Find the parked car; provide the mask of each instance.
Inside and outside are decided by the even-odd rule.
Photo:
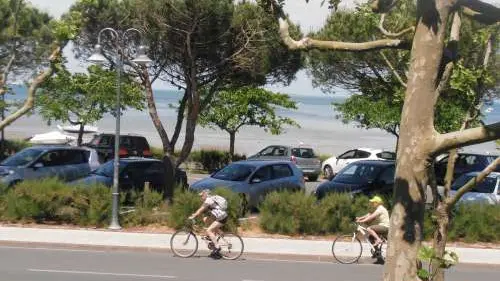
[[[146,158],[120,158],[120,170],[119,187],[121,191],[129,191],[133,190],[138,191],[143,191],[145,182],[149,182],[152,189],[160,192],[164,191],[166,180],[166,172],[165,167],[162,161],[156,159]],[[109,187],[113,186],[114,166],[114,161],[112,160],[100,166],[89,174],[84,177],[70,183],[76,185],[83,185],[102,184]],[[185,171],[178,169],[177,168],[175,176],[175,184],[187,187],[187,176]]]
[[[498,157],[498,155],[494,155],[474,153],[459,153],[455,163],[454,176],[453,178],[456,179],[465,174],[471,172],[481,171],[484,169]],[[444,180],[446,173],[449,157],[447,154],[435,163],[435,170],[437,183],[440,185],[444,185]],[[500,167],[497,167],[495,171],[500,173]]]
[[[99,166],[97,151],[92,149],[67,146],[34,146],[22,150],[6,159],[0,163],[0,181],[5,185],[10,187],[24,180],[31,180],[50,177],[57,177],[66,181],[71,181],[87,174]]]
[[[301,145],[297,146],[291,146],[273,145],[265,148],[256,154],[247,158],[250,160],[287,160],[293,162],[302,172],[311,181],[316,181],[321,173],[321,163],[319,159],[315,154],[313,148]]]
[[[274,191],[284,190],[297,191],[305,191],[305,185],[302,172],[292,163],[288,161],[268,161],[246,160],[232,163],[208,177],[194,183],[190,186],[190,190],[197,191],[205,189],[214,189],[218,187],[224,187],[244,196],[246,207],[255,208],[262,202],[267,194]]]
[[[152,157],[152,153],[148,142],[146,138],[142,136],[138,135],[129,134],[127,135],[120,135],[120,147],[119,154],[121,158],[130,157]],[[107,134],[103,133],[94,135],[93,139],[88,143],[83,144],[84,146],[89,147],[95,149],[98,153],[100,162],[103,163],[114,158],[115,136],[114,134]]]
[[[462,203],[466,202],[469,203],[477,203],[496,204],[500,204],[500,173],[496,172],[493,172],[484,179],[484,181],[478,184],[468,192],[463,195],[459,202]],[[480,172],[471,172],[463,175],[458,178],[454,182],[451,187],[450,195],[454,196],[459,188],[466,184],[470,180],[476,177]]]
[[[389,151],[385,151],[380,149],[362,148],[357,149],[349,150],[337,157],[334,156],[329,158],[322,163],[322,169],[326,179],[332,179],[338,172],[349,164],[357,161],[366,160],[396,160],[396,153]]]
[[[323,183],[319,185],[314,193],[317,199],[321,199],[331,192],[344,192],[354,194],[362,194],[366,195],[377,194],[388,194],[392,193],[393,189],[395,174],[395,161],[379,160],[364,160],[352,163],[348,165],[343,169],[331,180]]]

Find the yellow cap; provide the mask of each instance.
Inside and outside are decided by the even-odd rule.
[[[368,201],[370,202],[376,203],[383,204],[383,200],[382,198],[378,196],[375,196]]]

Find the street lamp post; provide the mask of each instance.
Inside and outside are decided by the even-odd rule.
[[[134,28],[127,29],[126,31],[121,34],[113,28],[103,28],[98,35],[98,42],[95,46],[94,53],[87,59],[91,62],[96,63],[103,63],[107,61],[106,57],[103,55],[103,51],[101,43],[101,36],[105,31],[110,32],[114,41],[116,56],[117,85],[116,98],[116,106],[115,110],[116,118],[114,156],[114,168],[112,194],[112,220],[109,229],[114,229],[116,230],[121,228],[118,217],[119,199],[119,169],[120,129],[121,101],[121,74],[123,66],[124,55],[127,50],[125,43],[127,34],[130,32],[137,32],[141,38],[143,34],[138,30]],[[136,64],[145,65],[151,61],[146,54],[146,47],[141,44],[137,50],[137,56],[131,61]]]

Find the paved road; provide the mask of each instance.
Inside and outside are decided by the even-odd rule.
[[[234,261],[213,260],[204,256],[187,259],[176,258],[168,253],[156,253],[125,251],[109,251],[73,250],[42,248],[28,248],[0,246],[0,275],[2,280],[17,281],[68,281],[106,281],[167,280],[204,281],[208,280],[229,281],[301,281],[306,280],[329,281],[334,280],[353,281],[379,280],[384,267],[376,265],[343,265],[326,262],[305,262],[251,259],[250,258]],[[497,280],[500,267],[477,266],[461,266],[448,273],[448,280],[458,281],[483,280],[481,281]]]
[[[320,178],[315,182],[312,182],[306,181],[306,191],[307,193],[311,193],[316,190],[316,188],[322,181],[326,181],[324,179]],[[208,177],[208,175],[198,174],[188,174],[188,184],[191,184],[197,181],[206,177]]]

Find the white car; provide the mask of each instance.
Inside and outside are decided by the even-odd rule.
[[[395,160],[396,156],[395,152],[386,151],[381,149],[361,148],[349,150],[337,157],[334,156],[329,158],[322,163],[322,170],[326,178],[329,179],[333,178],[340,170],[349,164],[357,161],[364,160]]]
[[[496,172],[493,172],[485,178],[484,181],[472,188],[469,192],[465,193],[459,201],[459,203],[475,203],[496,204],[500,204],[500,173]],[[452,185],[450,195],[454,196],[457,190],[479,174],[479,172],[470,172],[459,177]]]

